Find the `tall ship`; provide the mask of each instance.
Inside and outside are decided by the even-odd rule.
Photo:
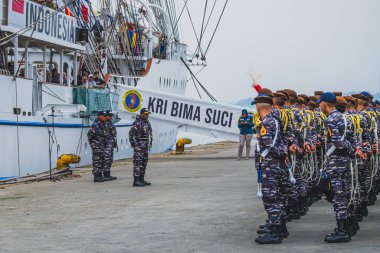
[[[219,131],[218,137],[231,134],[239,109],[218,103],[199,82],[200,88],[214,101],[210,102],[196,101],[186,97],[186,89],[189,81],[197,78],[190,68],[194,54],[190,60],[187,46],[180,39],[178,8],[173,0],[126,0],[122,1],[100,0],[96,4],[88,0],[35,0],[3,0],[0,13],[0,139],[2,143],[0,150],[2,165],[0,169],[0,179],[16,178],[46,171],[55,166],[57,159],[66,154],[77,154],[81,159],[77,165],[91,164],[91,148],[87,139],[87,133],[100,110],[110,110],[115,114],[114,121],[117,131],[117,147],[115,151],[115,160],[131,157],[133,151],[129,143],[128,136],[129,129],[141,107],[148,107],[152,111],[153,139],[152,153],[165,152],[175,144],[178,130],[185,126],[188,130],[201,128],[206,134],[213,135]],[[196,58],[200,63],[205,61],[201,49],[197,48]],[[188,11],[186,0],[180,14]]]

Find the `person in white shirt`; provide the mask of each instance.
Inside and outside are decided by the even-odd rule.
[[[94,88],[96,85],[96,81],[95,83],[94,77],[91,73],[88,77],[88,81],[86,85],[86,88]]]

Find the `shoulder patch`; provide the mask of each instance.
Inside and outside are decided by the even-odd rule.
[[[263,136],[267,134],[267,130],[263,124],[260,131],[260,135]]]

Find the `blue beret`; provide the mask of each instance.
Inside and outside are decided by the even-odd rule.
[[[317,101],[317,104],[319,104],[324,101],[325,102],[335,104],[337,102],[336,95],[330,92],[325,92],[327,93],[322,94],[321,98]]]
[[[371,96],[370,95],[368,92],[364,91],[362,92],[361,93],[361,94],[367,97]]]

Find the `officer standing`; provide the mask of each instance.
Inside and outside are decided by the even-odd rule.
[[[347,139],[347,123],[343,114],[335,109],[335,105],[337,101],[336,95],[330,92],[328,92],[323,94],[318,102],[320,105],[321,111],[328,116],[325,127],[325,133],[327,136],[326,145],[327,143],[327,151],[326,155],[327,159],[325,171],[331,183],[331,189],[333,193],[332,202],[337,222],[337,229],[332,233],[325,236],[325,241],[330,243],[343,242],[351,241],[349,230],[349,225],[348,218],[349,214],[348,205],[348,200],[346,194],[348,187],[346,183],[345,176],[346,176],[349,162],[349,154],[351,150],[351,144]]]
[[[129,132],[129,140],[134,151],[133,156],[133,172],[134,180],[133,187],[139,187],[148,186],[152,184],[144,180],[145,172],[148,161],[148,157],[149,151],[152,145],[152,128],[150,123],[148,119],[151,112],[146,108],[142,108],[140,111],[140,115],[137,115],[136,119],[133,124]]]
[[[243,152],[244,144],[246,147],[246,160],[248,160],[250,156],[251,147],[251,143],[253,134],[253,128],[254,126],[253,121],[253,117],[249,115],[246,109],[242,109],[242,114],[240,117],[238,122],[238,126],[240,130],[239,143],[238,154],[237,161],[241,160]]]
[[[88,133],[88,138],[90,145],[92,149],[93,171],[94,177],[94,182],[102,182],[110,180],[110,173],[109,169],[113,159],[112,158],[113,147],[114,143],[114,139],[111,135],[107,121],[107,111],[100,111],[98,114],[98,118],[96,119]]]
[[[285,223],[281,219],[281,214],[282,206],[281,197],[279,191],[279,186],[281,178],[281,171],[279,162],[279,158],[281,157],[280,139],[279,135],[280,129],[279,123],[272,117],[272,112],[273,98],[261,94],[255,98],[257,112],[262,120],[260,125],[258,128],[258,151],[256,164],[258,171],[262,171],[262,196],[264,207],[268,215],[268,227],[265,232],[257,237],[255,241],[260,244],[282,243],[282,238],[287,236],[287,231]]]
[[[109,154],[109,159],[105,160],[104,179],[106,181],[110,181],[115,180],[118,178],[116,177],[111,176],[111,168],[113,163],[114,149],[117,148],[117,131],[115,126],[113,123],[113,113],[108,110],[107,110],[105,115],[107,122],[106,120],[107,127],[111,140],[108,141],[112,142],[107,147],[107,154]]]

